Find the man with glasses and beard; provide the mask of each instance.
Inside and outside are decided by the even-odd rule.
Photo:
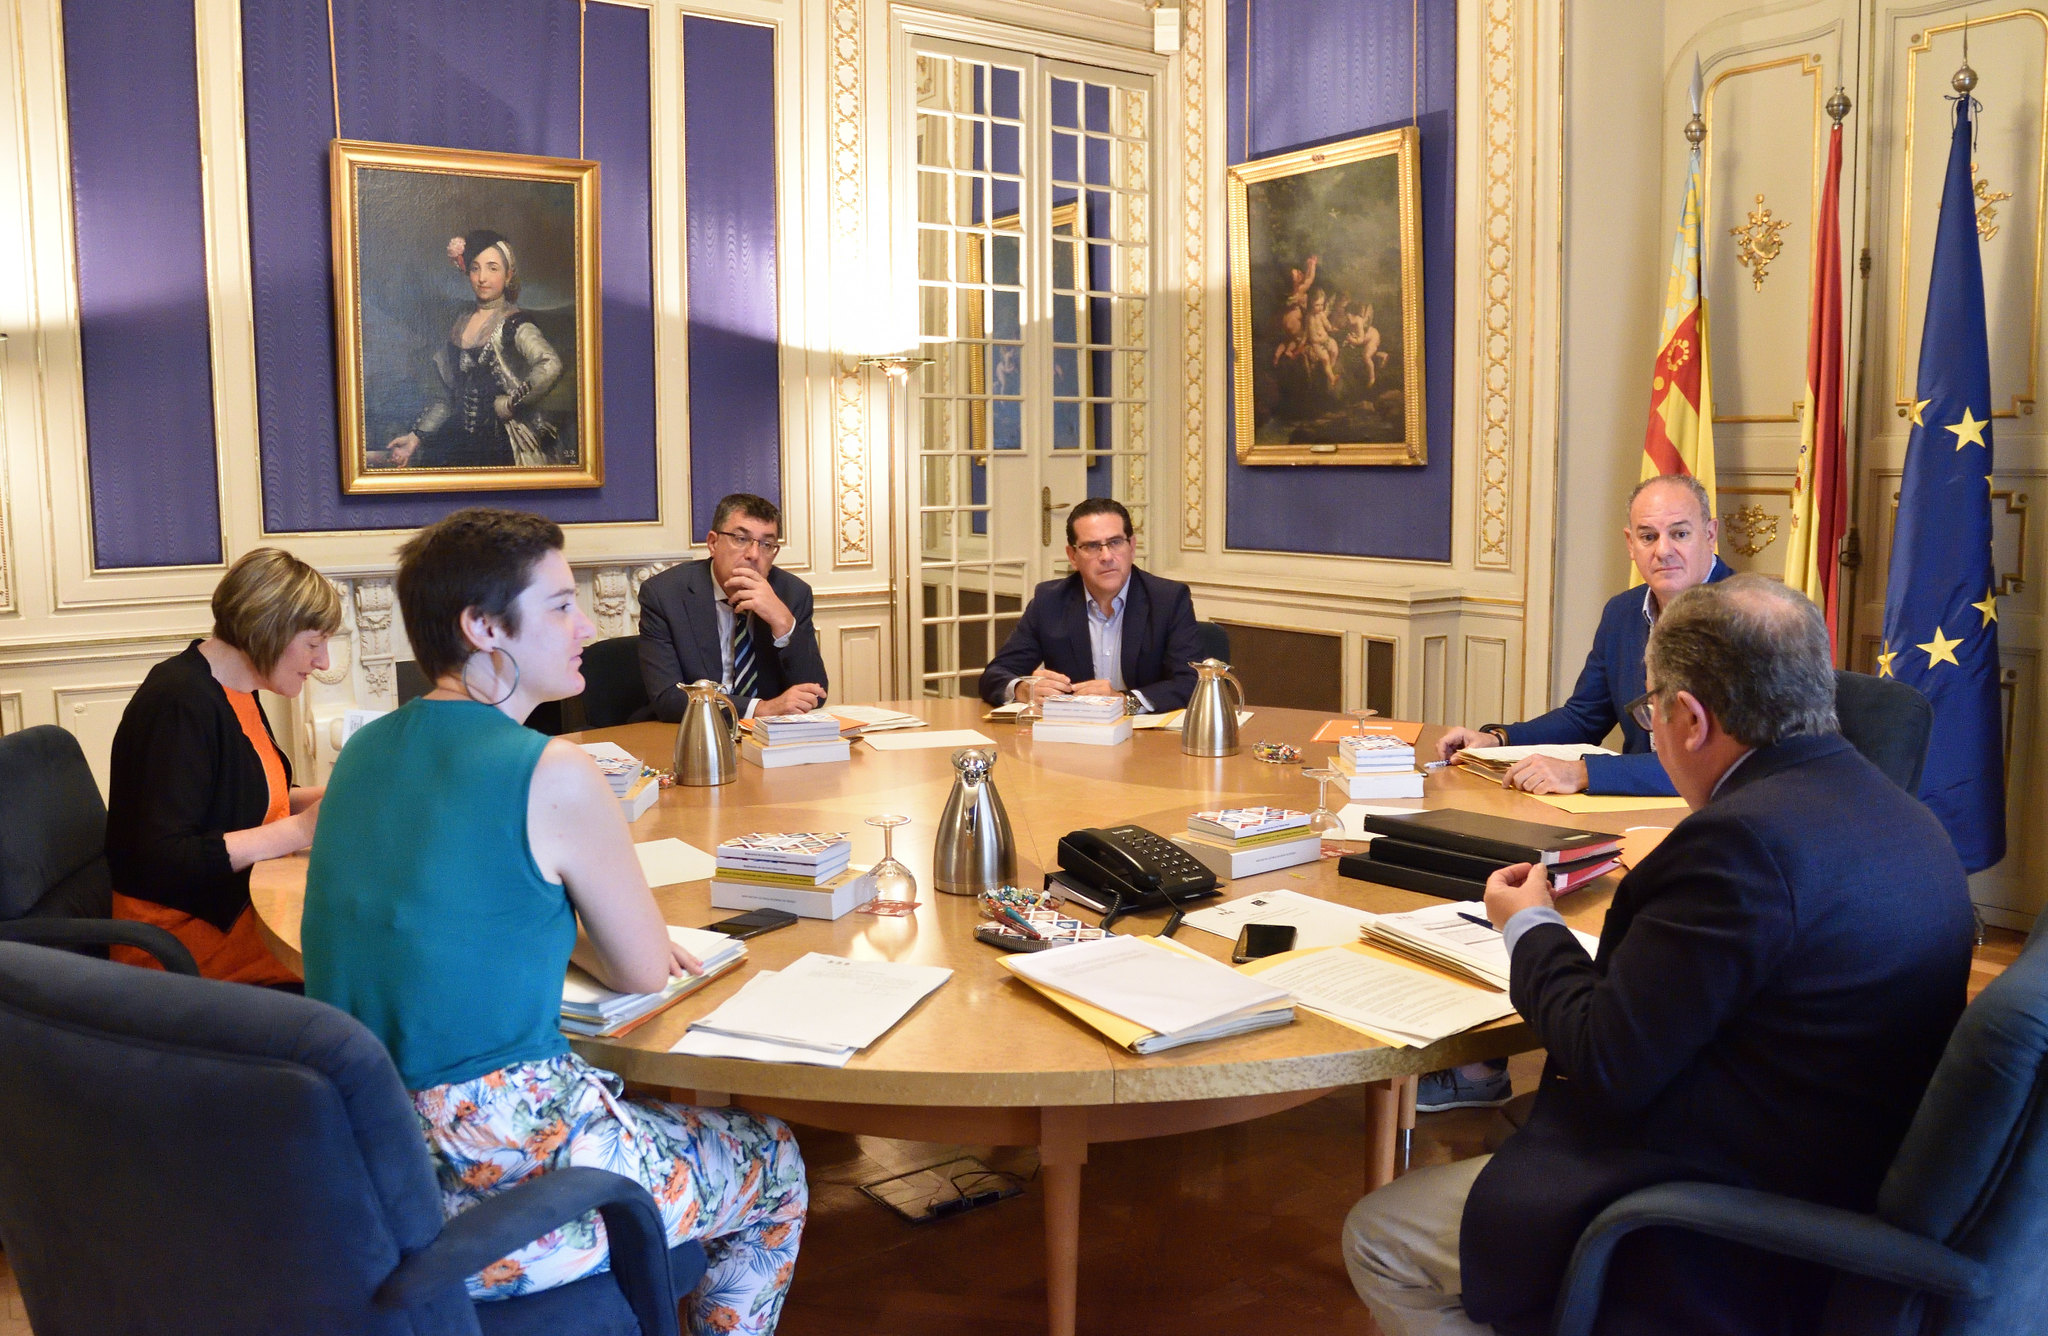
[[[993,706],[1021,700],[1032,704],[1056,695],[1123,695],[1127,713],[1163,712],[1185,707],[1198,676],[1190,664],[1198,655],[1197,627],[1188,586],[1136,569],[1130,515],[1122,504],[1110,498],[1090,498],[1073,507],[1067,518],[1067,558],[1075,571],[1067,577],[1039,584],[1013,632],[979,678],[979,694]]]
[[[667,569],[646,581],[641,590],[640,666],[655,718],[678,721],[687,699],[681,684],[704,679],[718,680],[745,717],[803,713],[824,704],[828,682],[813,622],[813,594],[806,582],[774,567],[781,548],[779,507],[762,497],[737,492],[719,500],[707,538],[709,558]]]

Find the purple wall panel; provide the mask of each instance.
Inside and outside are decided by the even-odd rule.
[[[605,485],[598,489],[408,496],[344,496],[339,487],[327,152],[335,130],[325,0],[265,0],[242,6],[244,78],[266,527],[276,532],[416,526],[469,503],[516,506],[567,523],[655,519],[658,500],[653,432],[648,37],[646,11],[605,4],[588,9],[583,149],[602,164]],[[576,0],[335,0],[335,62],[339,72],[342,126],[348,137],[564,157],[577,157],[578,13]]]
[[[1455,0],[1420,0],[1419,81],[1412,25],[1418,12],[1408,0],[1260,0],[1256,5],[1227,7],[1228,155],[1232,164],[1407,124],[1418,92],[1422,135],[1420,170],[1428,457],[1426,466],[1240,466],[1234,457],[1234,420],[1227,420],[1226,541],[1230,547],[1444,561],[1450,557],[1455,215]]]
[[[690,16],[684,24],[688,294],[691,464],[694,534],[707,532],[717,499],[732,492],[750,492],[780,502],[780,392],[776,267],[776,168],[774,86],[774,30],[759,26]]]
[[[222,558],[200,169],[194,19],[191,0],[64,0],[63,19],[88,468],[97,569],[213,563]]]

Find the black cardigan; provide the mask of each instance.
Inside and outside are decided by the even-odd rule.
[[[195,640],[184,652],[154,667],[125,709],[112,746],[106,851],[116,891],[186,912],[226,932],[249,904],[249,871],[231,869],[224,833],[259,826],[269,808],[270,794],[262,763]],[[290,763],[279,748],[289,786]]]

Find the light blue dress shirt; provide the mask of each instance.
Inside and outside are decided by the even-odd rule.
[[[1093,596],[1083,591],[1089,632],[1093,676],[1110,683],[1114,691],[1121,692],[1131,690],[1123,675],[1121,660],[1122,628],[1129,588],[1129,579],[1113,599],[1111,612],[1105,615]],[[1148,713],[1152,708],[1141,692],[1133,692]]]

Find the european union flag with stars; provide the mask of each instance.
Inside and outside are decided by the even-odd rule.
[[[1967,95],[1958,101],[1938,224],[1910,434],[1889,569],[1880,674],[1914,685],[1934,704],[1934,722],[1920,796],[1943,822],[1967,870],[1978,871],[1999,862],[2005,854],[2004,793],[1996,586],[1991,553],[1992,428],[1984,290],[1971,175],[1974,108]]]

